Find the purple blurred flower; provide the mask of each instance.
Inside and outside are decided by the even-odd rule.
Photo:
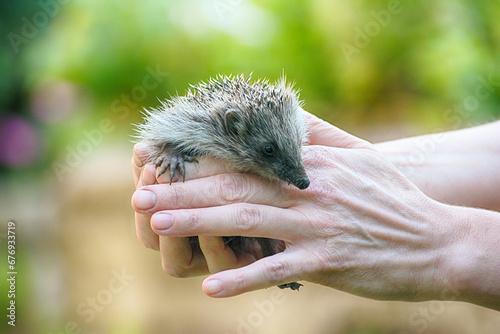
[[[1,163],[9,167],[22,167],[30,165],[37,161],[40,157],[41,139],[39,134],[33,125],[21,117],[15,115],[11,115],[4,118],[0,121],[0,163]]]

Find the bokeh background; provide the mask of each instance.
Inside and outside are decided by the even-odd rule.
[[[136,238],[130,199],[134,190],[130,166],[132,123],[141,122],[140,108],[158,105],[158,99],[184,93],[189,85],[219,74],[253,73],[254,78],[278,79],[283,73],[300,88],[306,109],[346,130],[374,142],[486,123],[500,118],[500,2],[484,0],[387,1],[267,0],[143,0],[49,0],[31,1],[0,1],[0,217],[3,255],[6,249],[7,221],[16,221],[17,327],[7,326],[3,310],[0,331],[20,333],[449,333],[498,333],[500,317],[499,313],[463,303],[408,303],[372,301],[308,283],[300,293],[268,289],[225,300],[208,299],[201,291],[202,278],[176,279],[163,274],[158,253],[144,248]],[[0,280],[2,310],[8,306],[6,279]],[[7,270],[6,255],[0,261],[3,278]]]

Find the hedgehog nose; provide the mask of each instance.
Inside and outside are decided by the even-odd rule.
[[[310,184],[310,180],[306,177],[307,178],[300,179],[295,185],[301,190],[307,189]]]

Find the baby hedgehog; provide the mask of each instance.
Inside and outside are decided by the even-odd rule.
[[[188,90],[186,96],[177,96],[168,101],[162,102],[159,108],[145,111],[145,123],[137,126],[137,138],[147,146],[148,161],[156,163],[158,170],[157,178],[169,169],[171,181],[177,168],[184,179],[185,175],[184,162],[198,162],[194,157],[205,155],[215,157],[226,161],[239,172],[259,175],[272,181],[282,180],[301,189],[306,189],[310,183],[301,159],[301,148],[307,137],[306,125],[298,95],[291,85],[287,85],[284,78],[272,86],[267,80],[260,80],[250,83],[250,76],[225,76],[219,75],[206,83],[202,82]],[[248,245],[248,239],[254,239],[261,245],[263,256],[275,255],[279,244],[275,239],[259,238],[225,237],[225,242],[234,249],[243,244]],[[302,284],[294,282],[278,286],[297,290]]]

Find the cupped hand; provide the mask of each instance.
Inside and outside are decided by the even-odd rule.
[[[450,247],[452,236],[457,236],[460,231],[444,231],[446,224],[438,224],[436,217],[443,217],[446,213],[445,206],[430,199],[421,192],[368,143],[350,135],[310,115],[310,145],[304,148],[303,158],[311,183],[308,189],[302,191],[290,186],[277,187],[255,176],[228,172],[226,166],[215,161],[191,167],[194,178],[183,183],[174,183],[170,186],[153,184],[154,168],[142,168],[142,177],[136,177],[138,186],[145,185],[142,189],[155,194],[156,202],[148,209],[139,205],[141,197],[135,193],[133,200],[134,207],[139,216],[138,233],[141,240],[155,249],[154,236],[149,225],[160,236],[159,243],[165,271],[173,276],[185,276],[214,273],[204,281],[203,290],[212,297],[225,297],[292,281],[305,280],[329,286],[359,295],[380,299],[420,300],[429,298],[444,280],[435,271],[441,260],[440,255]],[[285,249],[282,253],[257,260],[256,252],[238,258],[221,240],[220,235],[230,236],[235,235],[272,238],[284,241]],[[188,236],[200,235],[200,247],[193,246]],[[141,173],[139,164],[135,173]]]
[[[132,206],[135,211],[136,232],[139,240],[148,248],[156,250],[162,249],[163,266],[166,271],[177,276],[189,276],[207,274],[210,267],[212,272],[234,267],[236,260],[229,248],[223,246],[221,238],[208,238],[201,236],[199,245],[184,239],[164,237],[160,239],[151,226],[151,215],[157,211],[176,208],[175,202],[170,199],[170,193],[174,192],[174,196],[181,187],[175,186],[171,188],[163,186],[149,187],[149,191],[137,191],[132,198]],[[307,112],[302,109],[307,121],[309,130],[308,145],[317,145],[334,146],[348,148],[371,148],[371,144],[343,131]],[[157,184],[171,183],[164,174],[158,181],[156,177],[156,170],[154,164],[146,164],[147,154],[145,146],[140,143],[134,146],[133,155],[131,162],[136,189]],[[230,171],[228,166],[209,158],[201,158],[202,163],[198,165],[190,163],[186,165],[186,176],[187,180],[210,176]],[[252,260],[256,252],[252,252],[252,257],[236,261],[236,265],[242,265]],[[200,204],[192,201],[189,206],[183,208],[197,208]],[[209,266],[205,264],[204,253],[209,257]],[[225,263],[228,257],[232,259],[229,266]],[[179,177],[177,173],[173,181],[177,181]],[[172,254],[178,257],[171,258]],[[158,191],[159,201],[156,193]],[[191,260],[187,263],[187,259]]]

